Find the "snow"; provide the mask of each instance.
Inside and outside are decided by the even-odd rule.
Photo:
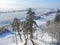
[[[0,38],[0,45],[16,45],[16,41],[15,41],[16,39],[15,39],[15,34],[9,34],[7,33],[8,35],[2,38]],[[21,42],[17,34],[17,38],[18,38],[18,45],[23,45],[24,44],[24,42]],[[5,34],[5,35],[7,35]],[[15,42],[14,41],[15,41]]]
[[[47,31],[46,33],[44,32],[43,34],[42,31],[40,28],[35,28],[38,30],[34,32],[36,33],[33,33],[34,36],[32,37],[35,39],[32,39],[40,45],[50,45],[50,44],[52,41],[52,37],[48,35]],[[11,32],[7,32],[1,35],[0,36],[0,45],[16,45],[16,42],[14,42],[15,40],[15,34],[12,34]],[[49,20],[53,20],[55,17],[56,13],[52,14],[47,15],[49,16],[41,16],[41,18],[37,20],[35,20],[38,26],[40,26],[44,24],[45,25],[47,24],[45,23]],[[23,45],[25,42],[23,34],[22,36],[23,42],[21,42],[18,35],[17,34],[18,44],[19,45]],[[28,39],[27,45],[32,45],[32,43],[30,39]],[[10,30],[11,30],[11,28],[7,28]],[[25,20],[24,18],[23,22]],[[21,34],[22,34],[22,33],[21,32]],[[43,36],[42,37],[42,35],[43,35]],[[53,44],[52,43],[52,45],[53,45]]]
[[[2,38],[8,35],[9,35],[13,34],[9,31],[1,34],[0,33],[0,38]]]
[[[54,14],[50,14],[47,16],[41,16],[41,18],[37,20],[35,20],[38,26],[42,25],[43,24],[47,24],[45,23],[49,20],[53,20],[55,18],[56,14],[55,12]]]
[[[37,25],[39,26],[47,22],[36,20]]]

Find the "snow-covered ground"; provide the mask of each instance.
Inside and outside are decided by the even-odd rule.
[[[49,36],[49,34],[47,32],[44,32],[44,30],[40,29],[39,27],[36,28],[37,30],[33,33],[33,37],[34,39],[33,39],[35,42],[37,42],[39,45],[55,45],[55,44],[52,44],[52,37],[51,36]],[[15,42],[15,34],[13,34],[11,32],[6,34],[6,35],[3,34],[3,36],[0,35],[0,45],[16,45],[16,42]],[[53,20],[55,18],[56,13],[53,14],[49,14],[48,16],[41,16],[41,18],[37,20],[35,20],[38,26],[44,25],[43,26],[46,26],[46,23],[48,20]],[[24,44],[24,41],[22,42],[19,39],[18,35],[17,35],[17,39],[18,39],[18,45],[23,45]],[[30,41],[30,39],[28,39],[28,44],[27,45],[32,45],[32,42]],[[24,40],[24,38],[23,35],[22,35],[23,40]],[[9,30],[12,30],[9,28]],[[56,39],[54,39],[56,41]],[[2,37],[2,38],[1,37]]]

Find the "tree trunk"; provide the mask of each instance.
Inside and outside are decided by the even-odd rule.
[[[14,36],[13,34],[12,36],[12,40],[15,44]],[[14,28],[12,31],[12,35],[14,31],[13,32]]]
[[[26,35],[24,33],[25,40],[25,44],[23,45],[27,45],[28,35],[28,31]]]
[[[18,42],[16,33],[15,32],[16,41],[16,45],[18,45]]]
[[[25,39],[25,44],[23,45],[27,45],[27,39]]]
[[[19,37],[22,43],[22,41],[21,34],[18,32]]]
[[[32,40],[32,39],[29,40],[31,40],[33,45],[39,45]]]
[[[33,38],[32,33],[32,29],[30,33],[32,34],[30,34],[30,38]]]
[[[30,38],[33,38],[33,35],[32,32],[33,34],[32,29],[32,22],[31,20],[30,27]]]
[[[34,45],[34,41],[32,39],[31,41],[33,45]]]
[[[22,40],[19,28],[17,30],[19,37],[22,43]]]

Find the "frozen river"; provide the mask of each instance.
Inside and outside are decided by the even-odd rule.
[[[27,14],[27,11],[23,11],[21,12],[16,12],[8,13],[4,13],[0,14],[0,26],[6,24],[10,23],[14,18],[22,19],[26,17],[27,16],[26,12]],[[35,15],[40,15],[47,12],[51,11],[52,10],[44,9],[39,9],[35,10]]]

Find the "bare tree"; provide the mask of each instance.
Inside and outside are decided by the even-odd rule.
[[[26,22],[27,21],[25,21],[21,23],[23,34],[25,38],[25,42],[24,45],[27,45],[28,33],[28,26]]]
[[[36,22],[34,20],[35,16],[35,12],[32,12],[31,8],[30,7],[27,13],[29,15],[27,16],[25,21],[20,23],[18,19],[15,18],[12,24],[12,26],[14,30],[13,31],[17,31],[20,37],[21,40],[21,37],[20,30],[19,26],[22,26],[22,29],[20,29],[24,31],[23,32],[25,39],[25,44],[23,45],[27,45],[28,34],[29,36],[30,34],[30,39],[33,39],[33,30],[32,32],[33,28],[33,26],[32,28],[33,24],[37,26]],[[33,44],[34,45],[34,42],[31,40]],[[15,30],[15,29],[16,29],[17,30]]]
[[[16,31],[15,24],[15,18],[11,25],[13,29],[12,32],[17,32]],[[15,42],[16,40],[16,45],[18,45],[17,34],[15,33],[15,37],[16,39]],[[12,38],[13,38],[13,37],[12,36]]]
[[[32,35],[33,31],[32,33],[33,26],[32,28],[34,22],[35,26],[36,25],[37,25],[35,21],[34,20],[34,19],[36,16],[35,17],[35,12],[32,12],[32,9],[30,7],[27,13],[28,15],[26,19],[28,26],[30,33],[30,38],[33,38],[33,33]]]
[[[55,22],[60,22],[60,10],[58,9],[56,13],[57,13],[55,18]]]
[[[33,36],[33,30],[32,32],[33,28],[34,27],[32,27],[34,23],[37,27],[37,25],[35,21],[34,20],[35,16],[35,12],[32,12],[32,9],[30,7],[27,13],[28,15],[26,18],[25,25],[26,23],[25,28],[26,30],[24,31],[28,31],[25,33],[27,33],[27,37],[28,39],[28,34],[30,34],[30,37],[32,40]],[[27,40],[26,38],[25,45],[27,44]],[[34,45],[34,42],[31,40],[33,44]]]
[[[20,27],[20,21],[16,18],[14,18],[14,19],[11,25],[12,25],[13,31],[13,32],[17,32],[19,36],[21,41],[22,41],[21,34],[20,33],[21,31],[19,25]],[[16,41],[17,41],[17,35],[15,33],[16,37]],[[16,42],[16,43],[17,43],[18,42]]]
[[[60,10],[58,8],[57,13],[55,17],[54,21],[49,24],[49,26],[47,26],[48,28],[47,29],[49,34],[50,33],[53,34],[51,36],[54,37],[57,41],[59,43],[57,45],[60,45]],[[52,32],[52,33],[51,32]]]

